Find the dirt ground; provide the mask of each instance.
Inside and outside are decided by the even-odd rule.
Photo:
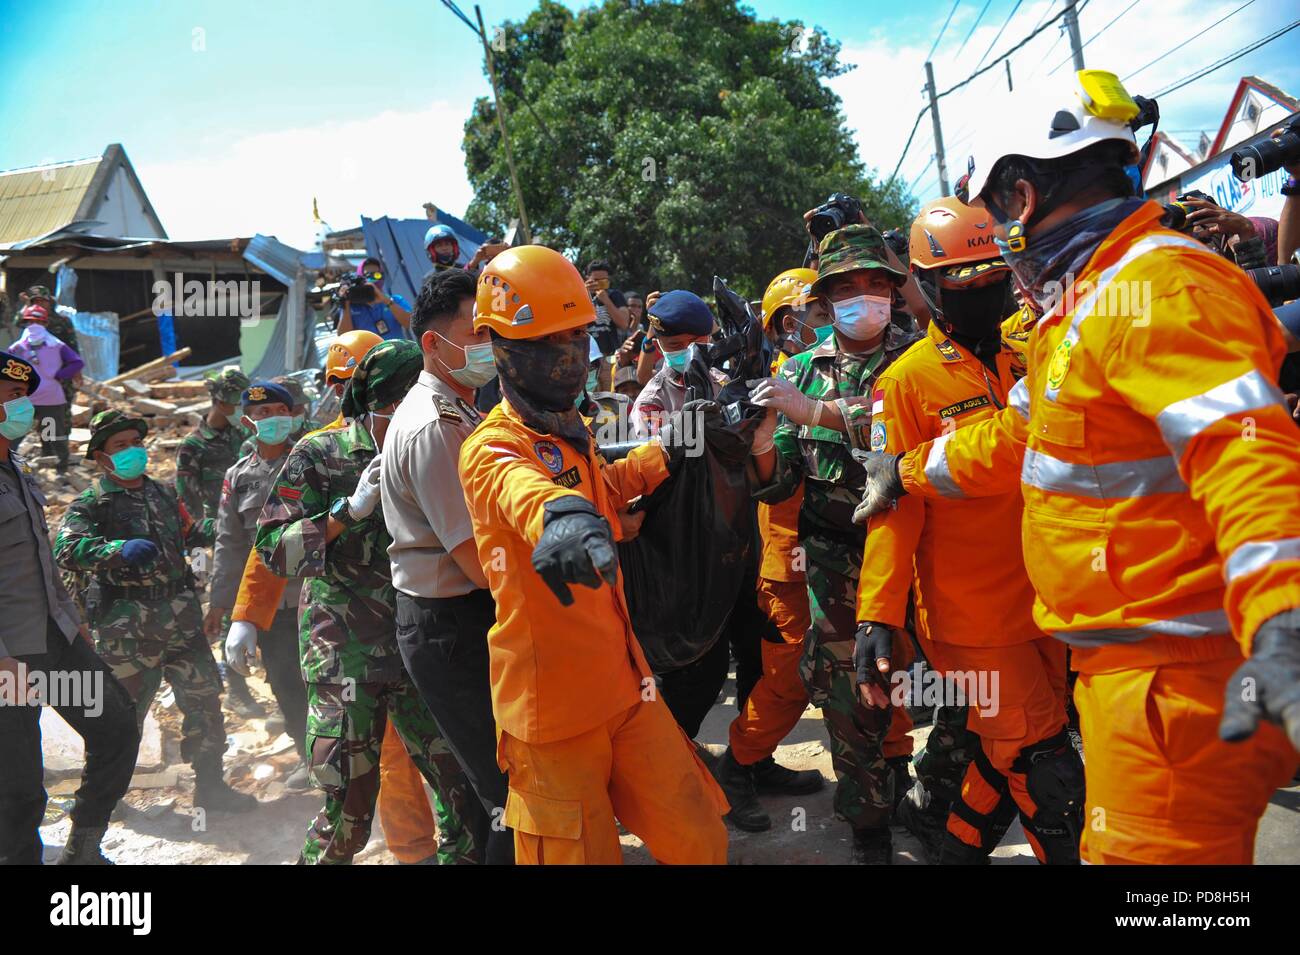
[[[232,786],[255,794],[262,804],[256,811],[240,815],[213,814],[196,818],[192,806],[192,773],[177,755],[178,714],[165,687],[148,726],[136,777],[104,840],[104,853],[120,864],[287,864],[295,861],[308,824],[321,805],[316,792],[289,792],[282,783],[297,765],[291,741],[283,734],[269,741],[263,720],[242,720],[227,713],[229,741],[226,764]],[[827,787],[812,796],[762,798],[773,819],[773,830],[755,835],[731,829],[730,864],[845,864],[850,854],[848,826],[834,818],[831,804],[834,782],[819,711],[810,707],[775,756],[791,769],[817,768],[827,780]],[[68,831],[67,813],[77,784],[77,738],[51,710],[44,717],[50,802],[41,832],[48,862],[56,858]],[[1256,848],[1257,863],[1300,864],[1300,785],[1277,791],[1262,821]],[[735,714],[734,684],[728,681],[723,701],[714,706],[698,737],[715,757],[724,751],[728,724]],[[1017,822],[994,853],[993,864],[1036,864]],[[377,823],[369,844],[356,859],[357,864],[396,865]],[[921,864],[918,844],[907,832],[894,829],[895,864]],[[636,836],[622,835],[627,864],[652,864],[652,858]],[[271,694],[256,676],[249,681],[255,695],[269,704]],[[923,726],[913,731],[919,746],[930,730]]]

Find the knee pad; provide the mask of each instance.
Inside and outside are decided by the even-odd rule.
[[[1038,808],[1033,818],[1025,820],[1025,825],[1039,841],[1049,863],[1076,864],[1079,859],[1079,843],[1082,829],[1085,795],[1085,781],[1083,764],[1066,731],[1062,731],[1052,737],[1022,749],[1012,769],[1025,775],[1027,792]]]

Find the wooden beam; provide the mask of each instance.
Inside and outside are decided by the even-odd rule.
[[[153,360],[107,380],[104,384],[115,385],[127,379],[139,377],[143,374],[189,357],[191,353],[191,348],[185,347],[180,350]]]

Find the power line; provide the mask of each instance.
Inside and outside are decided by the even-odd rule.
[[[986,2],[959,48],[957,52],[954,56],[954,60],[959,56],[964,47],[971,37],[993,0],[986,0]]]
[[[912,182],[908,190],[909,193],[913,193],[917,185],[921,179],[933,166],[936,158],[932,155],[930,160]]]
[[[1300,26],[1300,20],[1297,20],[1271,34],[1237,51],[1201,70],[1178,81],[1174,84],[1158,91],[1152,97],[1157,98],[1173,92],[1207,75]]]
[[[1177,44],[1163,54],[1136,70],[1121,78],[1124,82],[1144,71],[1187,45],[1252,4],[1256,0],[1248,0],[1244,4],[1189,38]]]
[[[1081,45],[1080,50],[1084,49],[1091,43],[1107,31],[1113,25],[1143,0],[1134,0],[1124,10],[1110,21]],[[1071,62],[1072,57],[1063,61],[1051,70],[1047,75],[1051,76],[1058,70],[1067,63]]]
[[[929,110],[929,106],[927,103],[919,112],[894,170],[886,183],[885,189],[894,181],[911,144],[918,127],[922,119]]]
[[[980,59],[977,63],[977,68],[983,65],[984,60],[991,51],[1022,4],[1023,0],[1017,0],[1017,1],[1001,27]]]
[[[926,58],[927,60],[931,59],[949,24],[961,0],[955,0],[950,12],[932,46]]]

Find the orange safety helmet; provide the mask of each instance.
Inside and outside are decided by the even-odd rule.
[[[587,325],[596,319],[595,307],[584,281],[575,266],[558,251],[538,245],[528,245],[508,249],[494,257],[483,270],[478,280],[473,329],[477,331],[484,327],[507,339],[536,338]]]
[[[377,334],[367,330],[356,329],[342,334],[332,340],[327,349],[325,368],[325,382],[328,384],[347,381],[351,378],[358,364],[368,351],[384,340]]]
[[[977,277],[989,274],[990,270],[1009,270],[994,241],[993,222],[987,210],[966,205],[954,197],[944,197],[928,203],[922,207],[911,227],[909,247],[912,268],[926,270],[941,269],[940,279],[952,284],[963,284]]]
[[[769,284],[763,296],[761,309],[763,326],[765,330],[769,328],[774,315],[781,307],[805,303],[812,297],[809,291],[810,286],[817,281],[818,273],[814,268],[793,268],[778,274]]]

